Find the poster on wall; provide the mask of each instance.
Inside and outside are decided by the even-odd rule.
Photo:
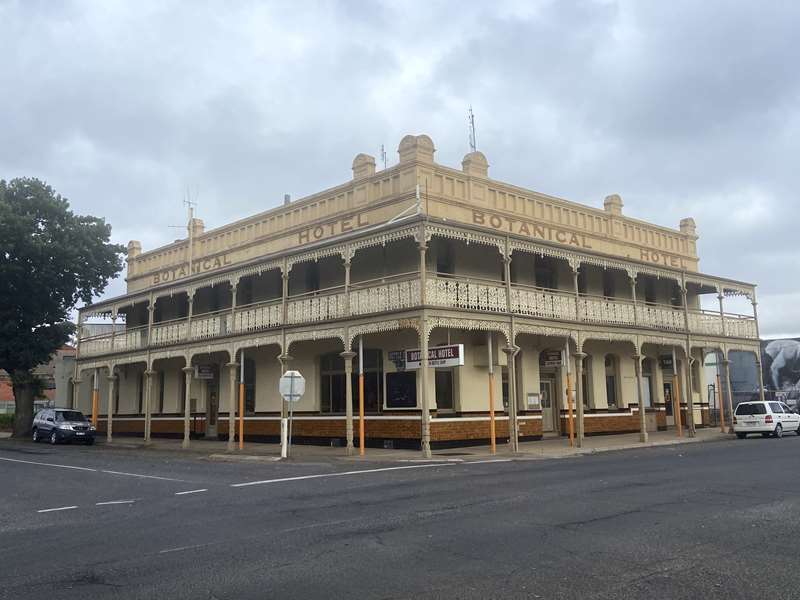
[[[785,339],[765,340],[761,341],[763,376],[765,388],[772,390],[784,397],[785,400],[797,400],[800,396],[800,339]]]

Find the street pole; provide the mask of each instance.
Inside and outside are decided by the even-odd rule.
[[[673,362],[672,369],[673,395],[673,409],[678,438],[683,436],[682,428],[681,407],[680,395],[679,380],[677,373],[677,363],[674,345],[671,349]]]
[[[570,448],[574,446],[574,428],[573,413],[572,392],[571,375],[569,363],[569,342],[567,341],[565,345],[564,354],[564,363],[566,370],[566,389],[568,413],[568,424],[569,444]]]
[[[245,381],[245,363],[244,352],[242,349],[240,357],[241,362],[240,367],[239,397],[238,399],[239,435],[238,446],[241,451],[243,448],[244,420]]]
[[[720,375],[717,372],[716,379],[715,394],[719,408],[720,420],[720,428],[722,433],[726,433],[725,426],[725,421],[724,408],[722,400]]]
[[[364,368],[363,345],[363,336],[359,336],[359,453],[362,458],[365,454],[365,416],[364,393]]]
[[[496,454],[496,429],[494,403],[494,375],[493,366],[492,343],[492,333],[487,331],[488,365],[489,395],[490,440],[491,453]]]

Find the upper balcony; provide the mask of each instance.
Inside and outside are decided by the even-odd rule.
[[[114,353],[130,352],[292,327],[401,312],[427,307],[474,313],[524,317],[577,326],[585,324],[716,337],[759,338],[755,317],[700,309],[699,294],[719,292],[721,298],[728,287],[699,280],[685,283],[681,294],[680,275],[655,272],[647,267],[638,272],[636,263],[598,263],[597,257],[548,256],[517,247],[508,253],[507,268],[497,244],[487,244],[488,238],[464,240],[449,238],[440,227],[425,247],[425,277],[420,276],[420,250],[407,226],[408,237],[398,235],[357,247],[348,246],[340,253],[331,248],[261,265],[225,278],[202,279],[191,287],[164,288],[159,295],[117,300],[114,315],[125,315],[125,328],[108,328],[100,335],[81,335],[79,353],[82,358]]]

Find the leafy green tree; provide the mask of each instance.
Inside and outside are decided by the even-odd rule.
[[[124,246],[109,243],[111,228],[102,218],[76,215],[69,209],[69,203],[44,182],[33,178],[20,178],[9,181],[0,180],[0,367],[10,375],[15,399],[14,436],[26,436],[31,429],[34,397],[39,388],[33,369],[38,365],[49,361],[51,355],[68,341],[75,329],[68,317],[78,302],[88,303],[105,289],[109,280],[122,270]]]

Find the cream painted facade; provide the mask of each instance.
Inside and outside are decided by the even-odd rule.
[[[566,432],[568,378],[573,389],[578,442],[587,434],[650,430],[672,426],[680,409],[690,431],[703,424],[708,410],[702,364],[706,353],[747,349],[759,357],[754,285],[700,273],[694,220],[687,218],[675,230],[625,217],[620,196],[607,196],[600,210],[489,179],[487,159],[478,151],[466,155],[460,171],[435,163],[433,141],[425,135],[402,138],[397,166],[376,172],[374,158],[360,153],[353,162],[353,178],[348,183],[208,232],[198,218],[189,221],[187,238],[145,253],[135,240],[129,244],[127,294],[80,310],[80,324],[101,318],[125,325],[102,335],[80,336],[74,405],[90,413],[94,397],[103,427],[112,432],[181,435],[187,445],[192,435],[227,436],[232,444],[231,398],[237,398],[244,356],[245,436],[274,440],[278,418],[287,411],[276,390],[282,368],[298,369],[307,379],[307,393],[295,407],[300,438],[323,442],[337,438],[350,449],[354,439],[353,405],[357,395],[352,352],[363,338],[368,385],[366,439],[373,444],[417,445],[427,452],[432,444],[479,443],[487,441],[490,384],[502,439],[516,440]],[[402,350],[463,343],[464,366],[406,371],[394,361]],[[743,295],[752,301],[753,314],[744,316],[724,312],[725,297]],[[700,310],[701,294],[715,294],[719,311]],[[676,379],[661,366],[674,353],[680,368]],[[548,364],[560,350],[569,357],[568,366]],[[489,378],[487,343],[492,347],[494,377]],[[639,412],[639,396],[645,397],[646,411]],[[671,400],[677,391],[681,408]]]

